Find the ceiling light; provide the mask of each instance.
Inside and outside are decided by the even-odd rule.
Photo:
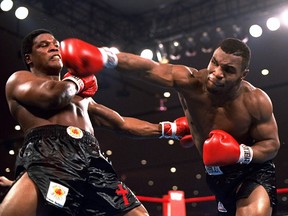
[[[252,25],[249,29],[249,31],[250,35],[256,38],[261,36],[263,32],[262,28],[258,25],[256,24]]]
[[[163,64],[167,64],[169,62],[168,57],[168,55],[164,45],[162,43],[158,43],[158,45],[156,49],[156,55],[159,62]]]
[[[195,39],[192,37],[188,37],[186,41],[186,53],[185,51],[186,56],[191,57],[193,57],[197,55],[196,44]]]
[[[281,19],[284,24],[284,25],[288,26],[288,9],[284,11],[281,15]]]
[[[171,41],[170,48],[170,53],[169,57],[173,60],[179,60],[181,57],[181,53],[182,49],[181,44],[177,41],[173,41],[172,43]]]
[[[13,1],[11,0],[3,0],[0,4],[0,8],[4,11],[8,11],[12,9],[13,5]]]
[[[209,35],[208,32],[203,32],[200,38],[201,44],[202,45],[201,50],[204,53],[211,53],[213,49],[211,40]]]
[[[20,125],[15,125],[14,129],[18,131],[21,130],[21,129]]]
[[[152,50],[148,49],[144,49],[141,53],[141,55],[140,56],[147,59],[153,59],[153,54]]]
[[[19,19],[22,20],[26,18],[28,16],[29,12],[27,8],[25,7],[18,7],[15,12],[15,16]]]
[[[244,32],[243,28],[235,24],[233,25],[232,26],[232,31],[233,31],[232,33],[233,37],[237,38],[244,42],[245,43],[249,42],[248,41],[248,36],[246,32]]]
[[[267,69],[263,69],[261,72],[261,74],[265,76],[269,74],[269,70]]]
[[[176,168],[175,167],[171,167],[170,170],[171,173],[175,173],[176,172]]]
[[[275,17],[272,17],[268,19],[266,23],[267,28],[271,31],[275,31],[279,29],[280,27],[280,21],[279,19]]]

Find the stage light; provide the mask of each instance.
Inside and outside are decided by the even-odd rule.
[[[164,98],[160,98],[159,101],[159,107],[156,109],[159,111],[166,111],[167,109],[166,105],[165,107],[165,102],[167,102],[167,99],[166,98],[162,99]]]
[[[282,11],[281,18],[281,19],[284,24],[284,25],[288,27],[288,9],[286,10],[283,12]]]
[[[19,125],[15,125],[14,129],[18,131],[22,130],[21,129],[21,126]]]
[[[237,38],[244,42],[245,43],[247,43],[249,38],[247,34],[247,33],[244,32],[243,28],[235,24],[233,25],[232,26],[232,31],[233,31],[232,33],[233,37]]]
[[[182,48],[180,43],[178,42],[180,41],[173,41],[172,43],[171,41],[170,48],[170,53],[169,57],[173,60],[179,60],[181,57]]]
[[[186,50],[185,55],[189,57],[193,57],[197,55],[196,44],[195,39],[192,37],[188,37],[186,40]]]
[[[225,37],[225,33],[221,27],[217,27],[215,31],[216,31],[216,39],[220,41],[224,40],[226,36]]]
[[[145,49],[141,52],[140,56],[147,59],[153,59],[153,54],[152,50],[148,49]]]
[[[13,5],[13,1],[11,0],[4,0],[0,3],[0,7],[3,11],[7,11],[6,12],[12,9]]]
[[[169,98],[171,95],[171,93],[169,92],[164,92],[163,95],[165,98]]]
[[[28,16],[29,12],[27,8],[22,6],[20,7],[18,7],[15,12],[15,16],[19,19],[22,20],[26,18]]]
[[[262,75],[265,76],[269,74],[269,70],[267,69],[263,69],[261,72]]]
[[[156,49],[156,54],[157,58],[160,63],[165,64],[169,62],[168,57],[168,55],[164,45],[162,43],[158,43],[158,45]]]
[[[272,17],[268,19],[266,23],[267,28],[271,31],[275,31],[279,29],[280,27],[280,21],[279,19],[275,17]]]
[[[211,53],[213,49],[211,40],[209,35],[208,32],[203,32],[200,38],[200,41],[202,45],[201,50],[204,53]]]
[[[256,24],[252,25],[249,29],[249,31],[250,35],[256,38],[261,36],[263,32],[262,28],[258,25]]]

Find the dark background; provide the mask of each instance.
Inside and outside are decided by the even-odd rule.
[[[182,42],[183,49],[182,56],[179,60],[169,62],[200,68],[206,67],[212,53],[201,53],[200,35],[205,31],[209,32],[214,47],[220,41],[214,30],[220,26],[228,37],[232,36],[231,25],[239,25],[246,34],[250,25],[256,23],[263,27],[263,35],[259,38],[250,37],[247,43],[252,49],[252,60],[247,80],[266,91],[274,104],[274,112],[278,123],[281,142],[281,148],[275,162],[277,169],[277,188],[286,188],[288,183],[287,172],[288,163],[287,158],[288,153],[287,144],[288,100],[287,96],[288,88],[287,49],[288,27],[283,26],[275,32],[270,32],[265,26],[265,20],[271,16],[279,16],[281,11],[288,6],[287,1],[281,0],[256,0],[252,1],[244,0],[189,0],[100,0],[94,1],[90,0],[33,1],[15,1],[13,9],[8,12],[0,11],[0,53],[1,92],[0,165],[0,174],[13,179],[15,156],[7,154],[11,148],[16,151],[21,145],[23,133],[14,130],[16,123],[9,113],[5,97],[5,84],[8,78],[13,72],[24,68],[20,55],[20,46],[22,37],[36,28],[43,28],[50,29],[59,40],[70,37],[76,37],[98,46],[118,46],[120,50],[139,54],[140,50],[147,48],[155,49],[159,40],[167,46],[174,38]],[[168,144],[168,140],[137,140],[124,137],[102,129],[96,129],[95,134],[99,141],[103,151],[112,150],[112,155],[108,156],[122,179],[137,195],[153,197],[161,197],[173,189],[184,191],[186,198],[208,196],[212,195],[205,184],[204,171],[200,157],[194,147],[185,150],[176,141],[173,146]],[[183,115],[176,93],[172,91],[170,98],[164,100],[163,93],[168,90],[125,76],[113,70],[105,70],[97,75],[99,87],[99,92],[93,97],[96,101],[118,111],[122,116],[133,116],[156,123],[163,120],[173,120]],[[216,215],[216,208],[215,203],[210,201],[201,203],[186,203],[187,215]],[[184,55],[185,38],[190,35],[194,36],[197,46],[197,55],[193,57],[188,57]],[[278,197],[279,202],[278,215],[288,215],[287,194],[281,193]],[[24,20],[17,20],[14,15],[15,8],[21,4],[29,8],[29,17]],[[152,216],[162,215],[162,203],[143,202]],[[266,76],[262,76],[260,71],[264,68],[269,69],[270,73]],[[162,100],[167,111],[158,111]],[[170,172],[171,167],[177,168],[175,173]],[[7,189],[0,188],[1,196]],[[6,172],[8,167],[11,172]]]

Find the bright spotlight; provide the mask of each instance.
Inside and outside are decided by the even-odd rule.
[[[181,57],[182,47],[180,43],[178,42],[180,41],[175,41],[177,40],[170,42],[170,53],[169,57],[173,60],[179,60]]]
[[[284,25],[288,26],[288,9],[284,11],[281,15],[281,19],[284,24]]]
[[[0,4],[0,8],[4,11],[8,11],[12,9],[13,5],[13,1],[11,0],[3,0]]]
[[[168,57],[168,55],[165,47],[162,43],[158,43],[158,45],[156,51],[156,56],[159,62],[165,64],[167,64],[169,62]]]
[[[269,74],[269,70],[267,69],[263,69],[261,72],[262,75],[265,76]]]
[[[15,12],[15,16],[19,19],[22,20],[26,18],[28,16],[29,12],[27,8],[25,7],[18,7]]]
[[[141,53],[141,57],[149,59],[152,59],[153,57],[153,52],[149,49],[144,49]]]
[[[279,29],[280,27],[280,21],[279,19],[275,17],[272,17],[268,19],[266,23],[267,28],[271,31],[275,31]]]
[[[254,24],[256,25],[252,25],[249,29],[249,31],[250,35],[256,38],[261,36],[263,32],[262,28],[258,25]]]

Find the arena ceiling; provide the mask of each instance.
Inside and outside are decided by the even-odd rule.
[[[0,162],[0,174],[13,178],[15,155],[9,155],[8,151],[13,148],[17,151],[21,144],[23,133],[14,130],[16,123],[9,113],[5,97],[5,82],[13,72],[25,68],[19,54],[20,43],[24,35],[36,28],[48,28],[61,40],[68,37],[76,37],[99,46],[118,46],[121,50],[137,53],[144,48],[151,48],[155,50],[160,41],[167,47],[175,38],[184,44],[187,36],[193,36],[197,43],[197,56],[189,57],[185,56],[183,47],[182,57],[178,60],[170,60],[171,63],[184,64],[198,68],[206,67],[212,53],[201,53],[200,36],[205,32],[211,34],[214,46],[218,39],[215,30],[219,26],[225,31],[227,36],[231,36],[231,26],[236,25],[247,31],[247,27],[254,22],[263,25],[264,18],[279,15],[279,11],[288,5],[286,0],[173,0],[96,0],[67,0],[59,1],[32,0],[28,1],[16,1],[15,6],[22,4],[28,7],[30,12],[28,18],[24,20],[17,20],[12,12],[0,12],[0,42],[1,56],[0,60],[1,70],[1,97]],[[177,142],[173,145],[169,145],[166,140],[135,140],[101,129],[96,129],[95,133],[99,141],[103,151],[112,150],[111,159],[118,174],[137,195],[153,197],[161,197],[174,188],[184,191],[186,198],[212,195],[205,184],[204,171],[200,157],[194,148],[184,149]],[[252,58],[250,72],[247,79],[252,82],[255,86],[263,88],[269,95],[274,105],[274,111],[278,124],[282,147],[275,161],[277,167],[278,183],[278,188],[286,188],[288,183],[287,169],[288,165],[287,157],[288,151],[287,142],[288,116],[286,112],[288,105],[288,82],[287,55],[288,45],[287,41],[288,29],[282,28],[276,32],[264,31],[262,38],[249,38],[248,43],[252,50]],[[176,93],[172,91],[170,99],[163,98],[163,93],[168,90],[125,76],[113,70],[105,70],[97,75],[100,91],[93,97],[97,102],[114,109],[124,116],[132,116],[153,122],[168,120],[172,121],[176,118],[183,115]],[[216,207],[213,202],[187,204],[187,215],[215,215]],[[161,203],[144,203],[153,216],[162,215]],[[287,194],[280,194],[279,198],[280,204],[279,215],[283,215],[288,212]],[[267,76],[261,76],[260,70],[267,67],[271,73]],[[172,167],[177,168],[175,173],[169,172]],[[6,173],[6,167],[10,167],[11,173]]]

